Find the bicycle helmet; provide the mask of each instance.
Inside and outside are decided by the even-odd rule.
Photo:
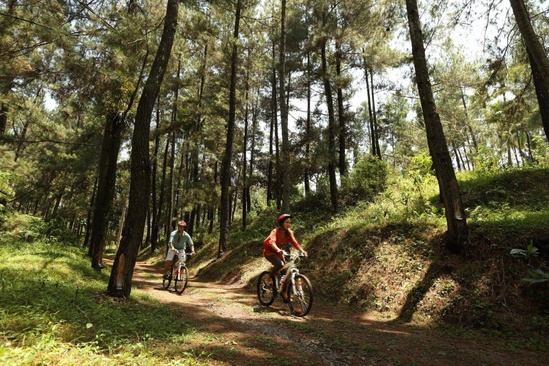
[[[293,217],[289,214],[282,214],[278,217],[277,221],[280,227],[281,225],[282,227],[283,222],[288,218],[289,218]]]
[[[186,227],[187,225],[188,224],[184,221],[182,220],[178,222],[178,226],[181,226]]]

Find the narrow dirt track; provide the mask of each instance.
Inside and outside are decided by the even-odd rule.
[[[279,298],[268,308],[260,306],[255,293],[248,290],[242,285],[228,285],[202,281],[198,278],[191,278],[188,287],[182,295],[162,289],[160,269],[150,265],[138,262],[134,272],[133,282],[135,287],[161,302],[177,307],[192,324],[200,324],[198,332],[210,334],[210,341],[186,345],[208,355],[212,365],[330,365],[334,366],[359,365],[445,365],[468,366],[500,365],[545,366],[549,359],[549,352],[539,353],[512,349],[502,341],[484,339],[466,340],[445,336],[434,330],[372,320],[342,308],[336,308],[321,303],[316,299],[310,314],[302,319],[291,315],[286,304]]]

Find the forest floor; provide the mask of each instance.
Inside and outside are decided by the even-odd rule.
[[[269,307],[260,306],[255,292],[238,283],[230,285],[213,282],[204,282],[198,277],[191,277],[187,288],[182,295],[162,288],[160,266],[139,261],[134,270],[133,285],[153,298],[172,306],[197,328],[195,333],[202,336],[189,338],[182,351],[205,354],[210,365],[453,365],[460,366],[491,365],[547,365],[549,352],[536,352],[513,348],[502,339],[481,334],[474,336],[461,336],[454,332],[444,332],[439,329],[412,326],[394,322],[382,322],[344,308],[326,304],[316,299],[311,312],[304,318],[294,317],[280,297]]]

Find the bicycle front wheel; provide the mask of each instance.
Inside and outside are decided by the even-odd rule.
[[[257,291],[258,299],[261,305],[266,306],[270,306],[274,301],[276,294],[276,287],[274,279],[270,274],[270,272],[266,271],[261,273],[258,279],[257,287]]]
[[[312,307],[313,301],[313,293],[312,286],[308,278],[298,273],[295,277],[294,282],[288,284],[288,290],[289,306],[291,313],[295,315],[300,317],[304,316],[308,314]]]
[[[175,290],[180,296],[183,293],[187,286],[188,282],[188,268],[184,266],[182,266],[180,272],[178,276],[176,276],[174,284]]]

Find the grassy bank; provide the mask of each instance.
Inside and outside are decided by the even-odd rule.
[[[109,273],[98,273],[92,270],[82,248],[72,246],[52,240],[19,241],[3,236],[0,243],[1,279],[0,304],[0,364],[5,365],[156,365],[207,364],[208,355],[183,352],[172,345],[184,343],[188,337],[199,338],[205,336],[196,334],[197,324],[191,324],[184,321],[179,309],[162,304],[147,297],[137,289],[132,290],[132,300],[116,302],[104,294]]]
[[[313,198],[296,204],[293,222],[297,237],[303,241],[311,257],[301,267],[313,280],[316,295],[331,303],[344,304],[379,320],[400,322],[426,326],[450,326],[462,329],[482,329],[511,337],[524,333],[533,339],[531,346],[535,347],[549,336],[549,281],[533,284],[523,280],[529,277],[532,270],[549,271],[549,169],[525,169],[518,171],[467,173],[459,176],[470,229],[470,238],[463,255],[453,255],[444,248],[445,219],[437,193],[436,179],[431,175],[400,176],[393,179],[388,189],[371,202],[362,202],[336,217],[327,217],[328,209]],[[206,265],[201,275],[212,280],[241,281],[253,289],[255,276],[268,265],[261,258],[261,241],[274,225],[275,210],[266,210],[244,230],[234,230],[231,235],[230,250],[224,258]],[[530,245],[536,246],[538,255],[517,257],[510,254],[513,249],[525,250]],[[216,241],[204,248],[215,257]]]

